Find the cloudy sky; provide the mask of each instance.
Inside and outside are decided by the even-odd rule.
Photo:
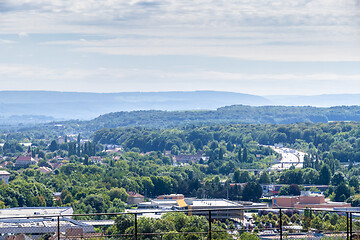
[[[42,90],[96,92],[219,90],[264,95],[297,94],[308,95],[330,93],[360,93],[360,0],[191,0],[27,0],[0,0],[0,90]]]

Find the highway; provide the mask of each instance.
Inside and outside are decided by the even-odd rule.
[[[292,166],[295,166],[295,168],[302,168],[303,166],[304,159],[305,153],[293,149],[285,148],[277,148],[273,146],[270,146],[273,150],[281,155],[281,157],[280,161],[271,167],[270,170],[281,170],[288,169]]]

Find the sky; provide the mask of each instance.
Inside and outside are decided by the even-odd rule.
[[[191,0],[5,0],[0,0],[0,90],[37,90],[91,92],[134,92],[216,90],[262,95],[303,95],[360,93],[360,0]]]

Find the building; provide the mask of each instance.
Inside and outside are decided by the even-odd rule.
[[[4,239],[8,236],[16,234],[20,234],[31,235],[32,238],[37,238],[47,233],[54,234],[60,229],[61,233],[71,232],[75,229],[81,229],[81,232],[86,233],[95,233],[95,230],[93,226],[73,219],[67,216],[73,214],[73,209],[70,207],[21,207],[19,208],[0,209],[0,239]],[[57,221],[59,216],[59,222]]]
[[[144,196],[138,193],[132,192],[128,192],[129,195],[127,203],[131,205],[138,204],[144,202]]]
[[[351,207],[351,203],[339,202],[332,202],[327,200],[323,194],[315,193],[309,192],[311,191],[302,191],[300,196],[281,196],[273,197],[272,202],[273,206],[279,207],[294,208],[307,208],[305,207],[314,208],[328,208],[328,209],[332,208],[347,207]]]
[[[263,190],[263,195],[266,196],[274,196],[279,194],[280,189],[284,186],[289,186],[286,184],[261,184],[261,186]],[[305,185],[301,185],[304,187],[305,191],[309,191],[311,188],[315,188],[319,189],[319,191],[323,192],[327,190],[329,187],[329,185],[315,185],[303,184]]]
[[[11,175],[10,173],[4,170],[0,170],[0,181],[2,180],[7,184],[9,183],[9,179]]]
[[[46,216],[69,215],[73,214],[73,210],[72,207],[16,207],[18,208],[14,208],[0,209],[0,217],[1,219],[5,218],[22,217],[27,218],[35,216]]]
[[[53,197],[54,201],[57,201],[61,199],[61,192],[53,192]]]
[[[43,167],[39,167],[38,169],[42,174],[46,174],[52,172],[52,169],[48,167],[42,166]]]
[[[199,153],[195,155],[187,155],[183,154],[181,155],[177,155],[173,156],[174,163],[178,164],[182,164],[197,163],[202,159],[202,160],[207,161],[209,158],[202,155],[202,154]]]
[[[26,168],[30,166],[31,165],[37,164],[36,163],[35,159],[34,159],[30,156],[18,156],[15,162],[15,167],[21,167]]]
[[[158,196],[157,200],[158,199],[172,199],[176,200],[179,199],[184,199],[184,195],[182,194],[169,194],[167,195],[162,195]]]
[[[204,217],[209,218],[209,210],[213,210],[211,212],[211,217],[215,219],[228,219],[232,218],[237,219],[243,219],[244,215],[244,211],[242,209],[245,207],[243,205],[235,202],[224,199],[198,199],[186,202],[188,205],[187,209],[192,211],[188,214],[206,216]]]
[[[244,213],[243,209],[253,209],[264,208],[268,206],[266,204],[247,202],[236,202],[224,199],[203,199],[185,198],[183,199],[155,199],[149,202],[145,202],[138,204],[138,210],[133,210],[140,214],[144,212],[149,216],[157,218],[162,214],[167,212],[177,210],[177,211],[192,210],[187,213],[190,215],[200,215],[208,217],[210,209],[212,212],[212,218],[217,219],[239,218],[243,218]]]
[[[90,162],[96,164],[100,164],[104,161],[103,160],[100,156],[91,156],[89,159]]]
[[[58,143],[61,144],[65,143],[65,141],[64,137],[60,136],[58,138]]]

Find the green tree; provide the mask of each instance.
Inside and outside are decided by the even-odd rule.
[[[289,194],[295,196],[299,196],[301,192],[301,191],[300,187],[296,184],[291,184],[289,187]]]
[[[100,213],[105,211],[105,207],[106,207],[103,197],[100,195],[90,194],[92,195],[88,195],[84,200],[84,204],[91,206],[95,211],[96,213]]]
[[[350,190],[348,186],[343,182],[336,187],[336,188],[334,192],[335,193],[334,200],[338,202],[341,202],[350,197]]]
[[[77,139],[76,154],[79,158],[80,157],[81,151],[81,145],[80,138],[81,140],[80,134],[79,132]]]
[[[312,219],[313,219],[313,214],[311,210],[307,206],[305,210],[304,209],[303,218],[303,222],[302,226],[304,230],[308,230],[310,228]]]
[[[247,232],[245,232],[241,234],[239,239],[242,240],[260,240],[260,238],[258,238],[256,234],[254,234]]]
[[[328,185],[330,183],[331,177],[331,172],[329,166],[325,164],[326,165],[323,165],[320,171],[319,180],[319,184],[321,184]]]
[[[349,185],[352,187],[354,187],[355,191],[358,191],[359,187],[359,180],[357,176],[352,176],[349,181]]]
[[[258,202],[259,200],[262,195],[262,189],[260,185],[261,184],[256,183],[252,181],[246,184],[243,190],[242,196],[242,200],[247,201],[249,201]]]
[[[129,195],[124,188],[120,188],[114,187],[116,188],[112,188],[109,193],[110,199],[112,201],[117,198],[123,201],[123,202],[127,202]]]
[[[89,156],[86,154],[84,157],[83,165],[84,164],[85,165],[89,165]]]
[[[259,181],[260,184],[270,184],[271,182],[270,175],[267,173],[269,172],[263,171],[260,176]]]
[[[247,162],[248,160],[248,151],[246,147],[244,147],[242,157],[242,162]]]
[[[345,182],[345,175],[341,172],[336,172],[332,178],[331,181],[332,185],[336,186],[340,185],[340,184]]]
[[[240,175],[240,183],[245,183],[249,181],[250,179],[250,175],[248,171],[242,171]]]
[[[54,140],[50,143],[49,148],[49,149],[52,153],[53,152],[59,149],[57,142]]]
[[[233,182],[238,183],[240,183],[241,170],[240,169],[236,169],[233,176]]]
[[[242,151],[241,147],[239,147],[238,154],[238,158],[239,162],[242,162]]]

